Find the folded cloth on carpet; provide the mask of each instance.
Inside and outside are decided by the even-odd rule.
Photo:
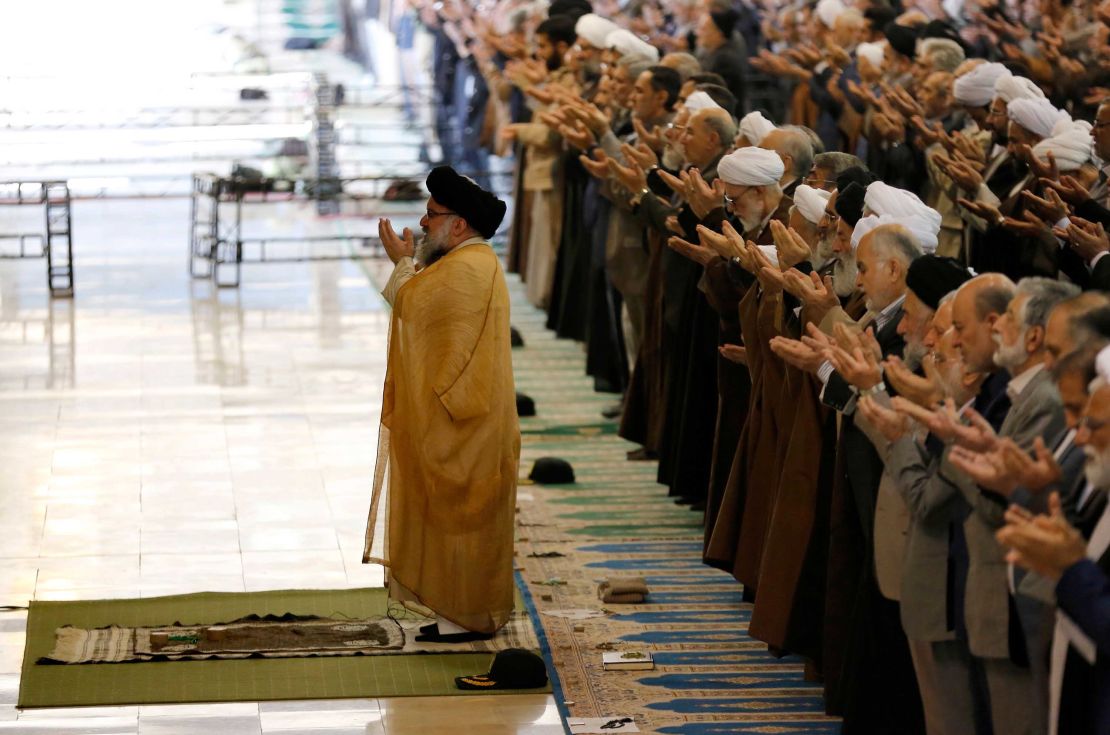
[[[635,604],[642,603],[649,591],[646,581],[641,577],[614,577],[601,582],[598,589],[598,595],[604,603],[617,604]]]

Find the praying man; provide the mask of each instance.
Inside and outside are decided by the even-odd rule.
[[[377,462],[363,562],[384,564],[391,598],[435,616],[435,623],[423,626],[416,641],[456,643],[487,639],[506,623],[513,609],[513,532],[520,442],[511,357],[508,289],[499,261],[488,242],[505,216],[506,204],[471,180],[444,166],[433,169],[426,181],[431,196],[420,224],[424,234],[419,244],[408,227],[398,236],[388,219],[379,220],[379,236],[395,269],[381,294],[393,306]]]

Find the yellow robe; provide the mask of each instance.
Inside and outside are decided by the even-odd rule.
[[[520,441],[511,358],[508,290],[498,259],[488,244],[475,240],[466,242],[415,275],[406,259],[399,263],[386,294],[393,306],[377,465],[363,561],[386,565],[391,597],[416,603],[473,632],[491,633],[504,625],[513,609],[513,533]],[[407,279],[397,288],[398,274]]]

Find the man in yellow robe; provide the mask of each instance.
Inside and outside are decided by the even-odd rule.
[[[393,307],[375,479],[363,561],[386,565],[391,598],[414,603],[435,613],[436,623],[422,627],[418,641],[463,642],[488,638],[507,622],[513,607],[513,531],[520,441],[511,358],[508,291],[501,266],[488,241],[504,217],[505,203],[448,167],[438,167],[427,178],[431,197],[420,223],[425,235],[419,245],[408,228],[398,237],[388,220],[379,221],[380,238],[395,268],[382,294]]]

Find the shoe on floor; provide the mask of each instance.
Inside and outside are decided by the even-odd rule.
[[[416,636],[415,641],[420,642],[445,643],[464,643],[478,641],[489,640],[493,638],[494,634],[484,634],[470,631],[462,633],[442,634],[438,632],[423,634]]]
[[[607,419],[613,419],[619,417],[623,411],[623,403],[618,402],[602,410],[601,415]]]
[[[626,456],[629,461],[653,461],[658,459],[658,454],[645,448],[642,447],[635,450],[631,450],[626,453]]]

